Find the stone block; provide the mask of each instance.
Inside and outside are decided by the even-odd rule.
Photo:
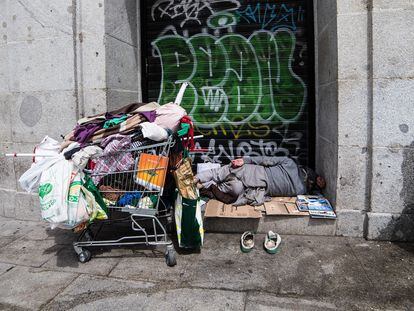
[[[367,18],[366,14],[351,15],[338,15],[337,19],[338,43],[338,75],[339,79],[366,79],[368,72],[368,64],[367,41],[368,36],[367,33]]]
[[[137,48],[137,1],[133,0],[128,0],[124,1],[105,1],[105,33],[110,36],[116,38],[133,46]]]
[[[414,30],[413,10],[384,10],[374,10],[373,17],[373,37],[374,69],[374,77],[379,78],[407,77],[411,79],[414,75],[414,60],[412,56],[414,53],[414,38],[412,34]]]
[[[414,164],[414,147],[409,148],[374,148],[373,153],[373,168],[372,191],[371,197],[372,203],[372,211],[382,213],[414,213],[414,186],[413,182],[414,176],[413,172]]]
[[[128,104],[133,103],[138,101],[138,92],[134,91],[123,91],[111,89],[107,89],[107,96],[108,110],[110,111],[121,107]]]
[[[74,274],[62,272],[49,271],[27,267],[15,267],[0,277],[0,295],[2,303],[13,306],[13,309],[20,308],[24,309],[37,310],[43,305],[47,303],[74,280],[78,276]]]
[[[414,214],[402,214],[380,213],[368,213],[368,233],[367,238],[371,240],[401,241],[414,241]]]
[[[374,3],[373,10],[376,11],[382,11],[389,10],[393,11],[397,9],[410,10],[414,10],[414,1],[412,0],[395,0],[391,1],[387,0],[375,0]]]
[[[105,44],[103,34],[101,36],[90,33],[82,33],[82,42],[79,43],[78,58],[78,65],[79,85],[82,86],[82,92],[86,89],[102,89],[106,88],[106,83],[105,70],[106,66],[105,61]]]
[[[324,139],[320,138],[317,146],[316,147],[316,172],[320,175],[324,177],[326,181],[326,189],[324,190],[324,194],[330,201],[332,205],[336,205],[337,182],[338,166],[338,146]]]
[[[91,0],[87,1],[82,1],[77,3],[78,9],[78,15],[82,17],[82,24],[78,26],[82,28],[79,29],[82,33],[93,34],[99,37],[103,37],[105,30],[105,3],[110,1],[98,0]]]
[[[319,87],[317,111],[318,116],[317,125],[317,131],[318,135],[322,136],[330,142],[337,143],[338,139],[338,87],[337,83],[330,83]]]
[[[332,115],[327,115],[326,118],[330,118],[337,122],[338,134],[338,145],[349,145],[353,146],[366,147],[368,138],[367,135],[368,127],[367,123],[368,115],[368,93],[366,80],[340,80],[338,83],[338,113],[337,111],[338,120]],[[322,119],[318,122],[323,124],[326,120]]]
[[[367,184],[366,186],[367,174],[367,152],[366,148],[346,146],[338,146],[338,176],[337,187],[336,210],[364,210],[366,207]]]
[[[364,223],[365,215],[362,211],[341,209],[336,211],[337,215],[337,221],[336,236],[357,237],[363,237],[364,227]]]
[[[106,75],[107,87],[109,88],[132,91],[138,91],[138,86],[137,49],[128,44],[107,35],[105,39],[106,45]]]
[[[13,190],[0,189],[0,215],[2,216],[15,218],[15,200],[17,191]]]
[[[51,2],[39,0],[23,0],[21,1],[9,1],[8,18],[9,16],[8,33],[8,40],[14,42],[32,42],[37,40],[46,39],[62,36],[72,35],[73,12],[72,7],[70,2],[63,0],[59,0]]]
[[[11,142],[12,140],[12,133],[11,126],[12,122],[11,113],[11,107],[14,103],[13,99],[15,99],[8,93],[0,93],[0,142]],[[0,70],[0,74],[1,76],[1,72]]]
[[[84,111],[86,116],[90,116],[102,113],[109,111],[107,105],[107,90],[105,89],[85,89],[83,93],[84,94],[83,99],[83,105]]]
[[[5,157],[1,157],[0,160],[0,188],[11,190],[16,190],[16,181],[15,172],[13,164],[13,158]],[[0,143],[0,153],[10,153],[14,152],[13,144],[11,143]]]
[[[65,134],[72,130],[76,123],[76,103],[72,91],[58,91],[50,92],[45,91],[41,92],[12,93],[17,103],[11,107],[11,117],[13,121],[12,130],[13,141],[17,143],[38,143],[47,135],[57,140],[59,140],[61,134]],[[30,149],[32,151],[33,145]],[[26,149],[26,152],[30,151]]]
[[[0,1],[0,47],[3,45],[7,44],[8,39],[7,36],[7,27],[10,21],[8,13],[9,1],[5,0],[1,0],[3,1]]]
[[[7,45],[1,45],[0,43],[0,93],[5,93],[9,91],[9,75],[10,77],[8,58],[9,57],[8,53],[8,49]],[[0,23],[0,27],[1,29],[1,25]],[[0,35],[1,36],[1,32]],[[1,41],[1,37],[0,38]]]
[[[397,147],[408,146],[414,142],[414,106],[413,102],[414,94],[414,79],[379,79],[374,82],[374,105],[373,112],[374,116],[373,123],[373,140],[374,146],[391,147]]]
[[[260,220],[256,219],[245,219],[213,218],[205,218],[204,223],[205,230],[208,232],[235,233],[242,233],[248,230],[253,230],[259,233],[265,233],[271,230],[280,234],[287,235],[295,234],[302,235],[323,235],[327,236],[334,235],[336,226],[335,221],[331,220],[315,219],[311,219],[307,217],[277,216],[263,216]]]
[[[32,194],[20,192],[16,192],[15,205],[16,203],[15,210],[15,217],[16,219],[36,221],[41,221],[41,211],[40,207],[39,198],[37,194]]]
[[[338,16],[339,15],[344,15],[358,13],[366,13],[367,9],[367,0],[349,0],[345,1],[336,1],[337,5]]]
[[[323,85],[332,82],[336,81],[338,77],[338,44],[337,29],[336,18],[323,33],[319,33],[317,42],[318,48],[317,60],[318,80],[319,85]],[[334,1],[328,1],[331,2],[336,2]]]
[[[337,1],[316,0],[317,13],[318,33],[319,34],[328,27],[331,27],[332,24],[336,18],[337,14]]]
[[[74,63],[73,40],[71,36],[59,37],[42,40],[38,40],[27,42],[13,42],[8,44],[9,54],[9,67],[14,69],[10,71],[10,76],[9,87],[11,91],[16,92],[39,91],[45,92],[51,90],[70,90],[74,88]]]

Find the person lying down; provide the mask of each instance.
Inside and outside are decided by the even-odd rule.
[[[298,166],[295,161],[287,157],[273,157],[259,156],[257,157],[246,157],[232,160],[230,164],[214,169],[203,171],[196,175],[194,181],[200,190],[200,194],[204,196],[237,206],[249,204],[254,206],[261,205],[271,197],[284,196],[294,196],[311,192],[322,189],[326,186],[325,181],[321,176],[317,176],[311,169]]]

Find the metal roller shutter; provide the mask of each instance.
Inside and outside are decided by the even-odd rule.
[[[154,1],[143,1],[142,14],[143,59],[145,66],[143,85],[145,99],[163,104],[174,100],[182,82],[189,82],[182,105],[194,120],[197,132],[206,137],[198,141],[199,147],[210,148],[210,152],[197,156],[199,160],[227,163],[229,159],[245,155],[290,155],[303,164],[312,164],[313,160],[313,29],[311,0],[262,1],[220,0],[201,1],[158,0]]]

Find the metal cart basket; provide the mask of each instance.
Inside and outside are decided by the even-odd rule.
[[[133,143],[129,150],[117,150],[93,159],[97,166],[92,170],[85,170],[95,183],[99,182],[102,195],[114,204],[108,204],[108,220],[97,221],[87,225],[73,244],[74,249],[78,256],[79,261],[83,263],[91,259],[91,252],[87,249],[92,247],[141,245],[152,246],[166,245],[165,258],[168,266],[176,265],[175,251],[172,242],[167,236],[166,223],[172,223],[172,211],[160,203],[168,167],[168,158],[170,149],[174,142],[171,135],[167,141],[150,145],[138,145],[142,143]],[[116,239],[98,239],[103,226],[107,225],[111,226],[118,222],[127,223],[135,234],[122,236]],[[121,197],[130,196],[130,202],[119,204]],[[92,226],[98,226],[97,230],[93,231]]]

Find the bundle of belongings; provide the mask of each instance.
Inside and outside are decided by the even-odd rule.
[[[107,219],[108,205],[126,206],[131,205],[146,207],[153,205],[152,197],[141,198],[138,192],[119,191],[115,189],[113,183],[108,183],[108,176],[116,172],[122,172],[134,170],[135,160],[130,150],[164,141],[179,128],[181,119],[186,115],[186,111],[178,105],[170,103],[161,106],[155,102],[147,104],[133,103],[113,111],[80,119],[74,129],[65,136],[62,143],[47,137],[36,147],[34,162],[31,168],[20,177],[19,181],[23,189],[29,192],[38,192],[41,206],[42,218],[53,226],[70,229],[82,227],[96,219],[100,220]]]

